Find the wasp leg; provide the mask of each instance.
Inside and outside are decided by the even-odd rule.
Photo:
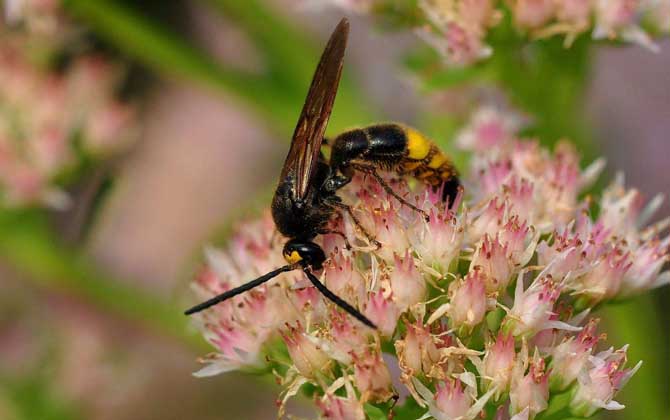
[[[337,196],[335,196],[326,201],[329,206],[340,209],[346,211],[356,226],[361,231],[368,241],[372,244],[378,249],[382,246],[367,230],[360,222],[360,221],[354,213],[352,207],[348,205],[341,202]]]
[[[311,271],[307,266],[303,270],[310,281],[317,289],[321,293],[330,300],[349,314],[367,326],[373,329],[377,329],[376,325],[356,309],[331,291],[322,283],[319,280]]]
[[[430,217],[424,210],[420,209],[406,200],[395,192],[381,176],[379,175],[374,166],[363,165],[359,164],[353,164],[352,167],[357,170],[369,174],[374,177],[377,181],[387,193],[395,198],[402,204],[407,206],[413,210],[419,213],[423,216],[426,221],[429,221]]]
[[[337,235],[341,237],[345,243],[345,246],[347,250],[351,250],[353,248],[352,247],[345,233],[341,231],[337,230],[326,229],[318,232],[318,233],[322,235],[325,234],[333,234]]]
[[[279,233],[278,229],[275,227],[273,230],[269,243],[269,246],[271,249],[273,245],[278,233]]]

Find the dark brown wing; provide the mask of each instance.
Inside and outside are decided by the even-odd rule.
[[[314,174],[319,157],[320,148],[336,95],[342,70],[344,54],[348,38],[349,24],[347,19],[343,18],[336,27],[327,44],[317,67],[300,116],[294,132],[289,152],[285,161],[281,175],[281,181],[289,175],[295,176],[296,185],[295,198],[304,198],[309,190],[310,182]]]

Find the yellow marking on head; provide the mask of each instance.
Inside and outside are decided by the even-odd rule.
[[[295,264],[299,262],[303,259],[301,255],[296,251],[295,250],[290,253],[291,254],[284,253],[283,255],[286,261],[290,264]]]
[[[439,151],[436,152],[432,157],[429,163],[428,162],[428,167],[435,169],[437,169],[443,165],[447,160],[447,157]]]
[[[408,155],[409,159],[420,160],[425,159],[430,151],[432,143],[425,137],[417,131],[411,128],[406,128]]]

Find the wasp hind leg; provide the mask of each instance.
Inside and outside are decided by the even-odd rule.
[[[381,248],[381,243],[378,242],[367,230],[360,222],[358,218],[354,213],[352,207],[340,201],[337,196],[334,196],[326,202],[330,207],[346,211],[356,226],[363,234],[368,241],[377,249]],[[335,233],[334,231],[329,233]]]
[[[351,250],[353,248],[352,247],[345,233],[341,231],[337,230],[329,229],[325,229],[318,232],[318,233],[322,235],[329,234],[334,234],[340,236],[343,240],[345,244],[345,246],[347,250]]]
[[[427,222],[431,218],[425,211],[417,207],[395,192],[388,184],[379,174],[374,166],[358,164],[351,165],[355,169],[368,174],[372,176],[388,194],[392,196],[402,204],[421,214]]]

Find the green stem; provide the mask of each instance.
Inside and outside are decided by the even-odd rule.
[[[625,343],[631,343],[628,352],[628,357],[632,366],[642,359],[643,365],[616,399],[626,405],[626,413],[644,413],[644,418],[657,419],[667,418],[668,412],[667,404],[668,360],[663,355],[667,348],[667,329],[661,324],[658,314],[659,309],[649,294],[624,303],[609,305],[602,310],[602,315],[608,326],[607,331],[612,344],[619,346]]]
[[[267,62],[266,70],[260,75],[246,73],[229,67],[211,57],[162,25],[143,16],[131,8],[112,0],[62,0],[70,12],[84,21],[100,36],[134,59],[161,74],[194,82],[212,90],[233,95],[262,114],[286,140],[292,132],[320,54],[320,48],[300,31],[293,29],[294,25],[273,16],[261,2],[254,0],[250,5],[246,2],[215,0],[209,0],[218,10],[235,18],[238,25],[248,33]],[[335,131],[351,125],[367,123],[376,119],[372,108],[366,105],[354,83],[344,74],[335,108],[331,130]]]

